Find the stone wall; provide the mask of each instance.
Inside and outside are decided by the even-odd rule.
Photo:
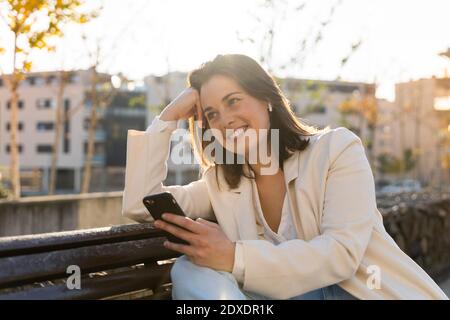
[[[390,198],[384,199],[378,199],[378,206],[383,216],[385,228],[402,250],[412,258],[434,278],[444,277],[448,275],[450,271],[450,196],[446,195],[436,196],[437,195],[402,195],[397,200]]]
[[[78,195],[64,195],[31,197],[23,198],[17,201],[12,201],[0,200],[0,237],[62,231],[91,228],[133,223],[133,220],[121,217],[122,191],[117,192],[99,193],[93,193]]]

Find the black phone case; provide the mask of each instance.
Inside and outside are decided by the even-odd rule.
[[[163,192],[158,194],[150,195],[143,198],[144,205],[155,220],[165,220],[161,217],[163,213],[172,213],[181,216],[185,217],[186,216],[183,211],[180,207],[171,193],[167,192]],[[188,242],[175,236],[170,233],[164,231],[168,240],[175,243],[184,244],[189,244]]]

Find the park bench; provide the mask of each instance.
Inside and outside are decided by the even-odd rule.
[[[140,299],[171,299],[170,269],[174,260],[180,254],[164,248],[163,243],[165,239],[161,231],[154,228],[152,223],[144,223],[92,229],[0,238],[0,300],[7,299]],[[70,287],[68,279],[75,272],[69,266],[79,266],[81,289]]]

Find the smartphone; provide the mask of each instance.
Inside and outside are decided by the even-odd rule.
[[[155,220],[160,220],[165,221],[161,218],[163,213],[172,213],[181,216],[185,217],[186,216],[171,193],[169,192],[162,192],[164,193],[155,194],[144,197],[143,200],[144,205]],[[169,241],[176,243],[183,244],[189,244],[188,242],[175,236],[168,232],[163,231]]]

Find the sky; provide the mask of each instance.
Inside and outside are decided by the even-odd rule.
[[[437,55],[450,47],[450,0],[341,0],[276,1],[275,9],[263,8],[264,1],[250,0],[246,1],[236,0],[219,1],[213,0],[103,0],[103,12],[95,21],[83,26],[70,26],[65,29],[65,37],[57,42],[57,52],[53,54],[42,52],[33,55],[34,71],[46,70],[87,68],[89,64],[88,51],[92,52],[98,42],[102,51],[101,66],[102,71],[113,73],[121,72],[133,79],[140,79],[150,74],[162,75],[168,71],[188,71],[222,53],[242,53],[257,59],[261,56],[261,40],[267,25],[273,23],[275,32],[270,67],[274,75],[313,79],[333,80],[338,77],[343,80],[378,83],[377,97],[394,100],[394,83],[414,79],[444,75],[445,69],[450,75],[450,61]],[[0,43],[7,48],[11,41],[11,35],[0,20]],[[327,19],[333,6],[335,10],[329,22],[322,30],[322,40],[315,45],[310,42]],[[0,65],[4,71],[11,67],[11,56],[9,51],[0,58]],[[341,67],[340,61],[351,53],[351,45],[359,41],[361,45],[349,57],[348,63]],[[295,56],[304,57],[304,62],[291,64],[285,69],[279,68]],[[307,47],[300,55],[296,54],[303,39],[309,39]],[[88,5],[97,6],[100,1],[90,0]],[[239,40],[239,38],[252,38],[254,43]],[[81,40],[81,33],[87,34],[86,41]],[[299,11],[293,10],[303,4],[303,9]]]

